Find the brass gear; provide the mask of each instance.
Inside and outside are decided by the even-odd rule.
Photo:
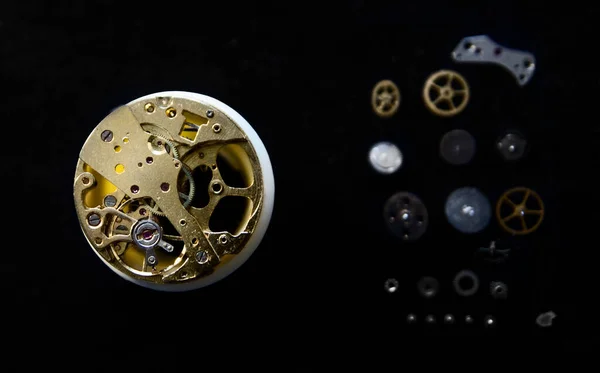
[[[515,187],[505,192],[499,199],[496,206],[496,215],[499,223],[504,230],[514,235],[525,235],[531,233],[539,228],[543,220],[545,210],[543,202],[539,194],[531,189],[524,187]],[[514,194],[523,194],[522,200],[518,203],[514,201]],[[514,225],[510,226],[517,217],[520,221],[520,227],[518,228]],[[526,219],[527,216],[532,216],[536,218],[533,223],[529,224]],[[513,211],[507,214],[503,213],[503,206],[507,206]],[[533,204],[538,208],[529,208]]]
[[[379,117],[388,118],[394,115],[398,110],[401,98],[400,92],[395,83],[390,80],[380,80],[375,86],[372,91],[371,103],[374,111]]]
[[[458,114],[464,110],[469,100],[469,87],[464,77],[455,71],[445,70],[441,70],[432,74],[426,81],[423,91],[423,99],[428,109],[433,113],[439,116],[446,117],[450,117]]]

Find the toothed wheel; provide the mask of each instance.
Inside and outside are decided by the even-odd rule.
[[[173,91],[154,94],[137,99],[109,114],[92,132],[82,147],[75,174],[74,193],[76,209],[84,235],[94,251],[106,265],[122,277],[139,285],[157,290],[180,291],[195,289],[222,279],[244,263],[257,247],[265,233],[271,216],[274,199],[274,182],[272,169],[266,149],[257,134],[243,117],[222,102],[200,94]]]

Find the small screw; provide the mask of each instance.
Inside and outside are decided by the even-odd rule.
[[[202,158],[204,158],[205,154],[204,156],[204,153],[200,152],[202,153],[199,153],[199,157]]]
[[[108,130],[104,130],[101,134],[101,139],[105,142],[111,142],[113,139],[113,135],[112,131]]]
[[[218,133],[221,131],[221,126],[217,123],[212,126],[213,132]]]
[[[102,239],[98,237],[96,239],[95,237],[95,242],[98,246],[99,245],[102,243]]]
[[[208,118],[212,118],[214,116],[214,112],[211,110],[207,110],[206,114]]]
[[[139,186],[135,185],[132,185],[130,189],[131,189],[131,192],[135,194],[139,192]]]
[[[168,183],[164,182],[162,183],[161,183],[160,187],[163,192],[165,192],[169,191],[170,187],[170,185]]]
[[[155,109],[153,104],[151,103],[147,103],[144,107],[146,111],[146,112],[150,113],[154,112]]]
[[[494,326],[496,322],[494,317],[492,316],[486,316],[484,322],[486,327],[492,327]]]
[[[145,216],[147,212],[146,209],[142,208],[139,210],[140,215]]]
[[[169,118],[173,118],[175,117],[177,113],[175,109],[174,108],[170,108],[166,110],[166,114]]]
[[[155,256],[149,256],[147,260],[148,264],[152,265],[152,266],[156,264],[157,261]]]
[[[90,179],[87,177],[83,177],[82,180],[83,184],[86,185],[90,183]]]
[[[104,205],[107,207],[113,207],[115,206],[117,201],[116,199],[117,198],[112,195],[107,195],[104,200]]]
[[[101,220],[100,216],[97,214],[94,213],[88,216],[88,221],[89,225],[93,226],[97,226],[100,224]]]
[[[195,256],[196,260],[199,264],[204,264],[208,262],[208,254],[205,250],[201,250],[197,252]]]

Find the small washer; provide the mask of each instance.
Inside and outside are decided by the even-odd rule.
[[[479,285],[479,280],[477,276],[473,271],[467,270],[463,270],[458,272],[453,281],[453,284],[456,292],[461,296],[467,297],[474,295],[478,291]],[[471,284],[465,285],[463,282],[466,281]]]
[[[399,284],[397,280],[393,278],[392,278],[385,280],[384,286],[385,290],[389,293],[393,293],[397,291],[399,286]]]
[[[401,167],[403,160],[402,154],[399,148],[395,145],[389,142],[378,142],[370,149],[369,156],[369,160],[372,167],[378,172],[382,174],[391,174],[397,171]]]
[[[490,293],[493,298],[498,299],[506,299],[508,295],[508,288],[506,284],[502,282],[496,281],[494,281],[490,283]]]
[[[442,138],[440,142],[440,156],[448,163],[454,165],[462,165],[467,164],[471,161],[475,154],[476,148],[476,144],[475,140],[471,134],[464,130],[458,129],[447,132]]]
[[[426,298],[430,298],[434,297],[437,293],[439,289],[439,283],[436,278],[431,277],[427,276],[422,278],[418,281],[417,286],[418,290],[421,295]]]
[[[391,196],[386,202],[384,206],[384,219],[387,226],[392,233],[398,237],[406,241],[414,241],[421,237],[427,228],[428,222],[428,215],[426,207],[420,199],[414,194],[406,192],[400,192]]]

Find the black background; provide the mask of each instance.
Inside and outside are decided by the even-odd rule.
[[[57,331],[93,331],[98,338],[116,334],[116,330],[142,330],[150,336],[180,335],[165,325],[195,326],[197,335],[261,336],[290,345],[307,339],[324,346],[400,343],[407,335],[493,336],[495,341],[524,342],[536,336],[536,343],[577,350],[590,333],[583,306],[593,266],[585,256],[587,220],[582,215],[595,200],[590,184],[582,184],[576,176],[583,160],[589,160],[597,134],[579,109],[595,103],[576,87],[579,82],[591,90],[599,88],[591,59],[581,58],[588,36],[592,42],[594,9],[571,11],[521,1],[458,1],[443,5],[427,2],[124,4],[121,2],[13,2],[6,4],[0,17],[0,82],[4,136],[9,136],[1,152],[7,166],[4,183],[8,225],[2,288],[9,298],[2,311],[17,320],[12,324],[21,335],[50,336]],[[214,96],[242,113],[263,139],[274,168],[276,188],[275,208],[266,238],[250,260],[228,278],[210,287],[179,295],[149,291],[120,279],[97,260],[81,233],[73,206],[72,182],[79,149],[91,131],[114,108],[153,91],[184,90]],[[522,185],[540,192],[547,208],[546,220],[538,231],[517,241],[502,232],[494,220],[481,234],[466,236],[452,230],[443,215],[444,200],[454,188],[475,185],[494,203],[504,190]],[[531,51],[537,58],[537,70],[529,85],[521,87],[501,67],[453,64],[449,54],[464,36],[486,34],[504,46]],[[425,200],[431,218],[428,232],[417,244],[399,243],[383,227],[382,204],[394,191],[409,190]],[[472,99],[460,116],[444,119],[430,114],[422,103],[421,91],[428,74],[449,67],[463,74],[471,85]],[[475,136],[478,148],[474,163],[458,168],[446,164],[438,157],[440,136],[451,129],[464,128]],[[406,163],[393,177],[375,174],[367,162],[368,147],[380,139],[398,143]],[[399,112],[389,120],[377,119],[369,107],[372,86],[381,79],[391,79],[401,88],[402,100]],[[494,152],[494,142],[507,129],[519,129],[529,139],[530,152],[518,163],[506,163]],[[473,314],[476,326],[405,328],[405,315],[414,311],[422,319],[429,312],[441,318],[446,313]],[[497,239],[518,249],[505,266],[490,267],[473,260],[473,250]],[[460,269],[471,268],[481,274],[482,291],[467,302],[451,294],[451,278]],[[443,292],[429,303],[417,297],[415,283],[421,275],[435,275],[441,281]],[[510,298],[503,306],[484,292],[490,279],[504,280],[510,285]],[[551,331],[535,328],[535,317],[548,309],[559,314]],[[402,281],[400,291],[390,296],[383,291],[383,282],[391,276]],[[492,314],[499,320],[493,331],[482,327],[482,316]],[[580,211],[575,217],[573,197],[584,195],[592,200],[575,204]]]

